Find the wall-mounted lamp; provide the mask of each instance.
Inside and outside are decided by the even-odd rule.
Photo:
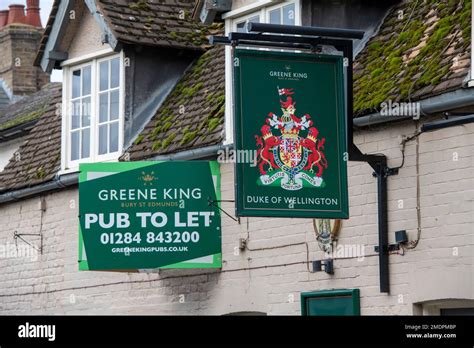
[[[312,264],[313,272],[317,272],[322,271],[323,267],[324,269],[324,271],[328,274],[334,274],[334,270],[333,261],[332,259],[327,259],[325,260],[321,260],[313,261]]]
[[[403,244],[408,242],[408,238],[407,235],[406,230],[395,231],[395,240],[396,244]]]

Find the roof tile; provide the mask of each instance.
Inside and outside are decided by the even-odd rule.
[[[361,116],[379,108],[381,103],[390,99],[394,101],[413,100],[425,98],[452,90],[462,88],[463,78],[453,79],[467,76],[470,63],[471,1],[422,1],[404,0],[390,10],[379,31],[368,43],[362,52],[357,56],[354,66],[354,112],[356,116]],[[405,14],[399,19],[399,13]],[[462,59],[458,55],[463,53]]]
[[[30,132],[26,139],[4,169],[0,174],[0,192],[32,186],[51,180],[56,174],[60,168],[61,134],[61,119],[58,115],[57,110],[57,106],[61,101],[61,91],[60,84],[55,84],[55,88],[52,88],[48,98],[48,102],[44,107],[44,111],[38,120],[35,126]]]
[[[49,83],[40,90],[34,94],[26,96],[15,102],[0,110],[0,131],[4,130],[37,120],[42,114],[49,103],[51,97],[57,94],[58,88],[60,88],[61,83]]]
[[[103,13],[107,22],[119,41],[123,43],[144,45],[163,46],[186,49],[203,49],[208,46],[207,36],[221,29],[219,25],[206,26],[192,20],[191,13],[195,4],[195,0],[161,0],[157,1],[149,0],[128,1],[124,0],[97,0],[100,9]]]
[[[217,144],[222,141],[225,102],[224,97],[225,93],[224,48],[219,46],[209,50],[199,58],[175,87],[156,114],[138,137],[134,144],[127,151],[130,160],[137,160],[170,153]]]

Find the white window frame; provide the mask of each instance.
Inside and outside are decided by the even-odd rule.
[[[123,151],[124,135],[124,117],[125,95],[125,80],[124,57],[123,51],[116,53],[112,49],[107,49],[95,53],[86,55],[62,62],[63,72],[62,115],[61,158],[61,169],[60,174],[64,174],[78,171],[80,163],[91,163],[98,162],[117,161]],[[118,151],[101,155],[98,154],[99,146],[99,86],[100,82],[99,71],[99,62],[112,59],[120,57],[119,96],[118,141]],[[90,157],[76,160],[71,160],[71,117],[72,75],[73,71],[88,65],[91,65],[91,100]]]
[[[263,11],[263,15],[265,19],[265,23],[269,23],[270,16],[270,12],[276,9],[281,9],[286,6],[291,4],[295,4],[295,25],[302,25],[301,22],[301,10],[300,6],[301,6],[300,0],[295,0],[291,1],[286,1],[273,6],[266,7],[262,9]]]
[[[270,11],[280,8],[293,3],[295,4],[295,26],[302,26],[301,9],[301,0],[275,1],[266,0],[255,3],[254,7],[247,6],[240,11],[240,9],[234,10],[224,15],[225,21],[225,31],[226,35],[230,32],[237,31],[237,24],[243,21],[258,15],[260,16],[260,23],[268,23]],[[225,97],[226,95],[225,102],[225,137],[224,144],[229,145],[234,143],[233,110],[233,91],[232,78],[231,47],[226,46],[225,51]]]
[[[249,20],[249,19],[254,17],[259,16],[260,23],[262,23],[262,10],[258,11],[239,17],[232,21],[232,31],[237,31],[237,24]]]

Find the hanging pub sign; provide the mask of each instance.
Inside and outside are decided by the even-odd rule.
[[[237,153],[253,153],[253,163],[236,163],[236,215],[243,216],[305,217],[310,218],[348,218],[347,168],[343,60],[341,56],[320,55],[235,49],[233,60],[234,70],[235,124],[235,141]],[[239,158],[249,158],[243,155]]]
[[[145,269],[168,268],[221,268],[221,220],[218,205],[220,198],[220,176],[218,163],[214,161],[175,161],[171,162],[130,162],[81,164],[79,182],[79,270],[96,270],[137,271]]]

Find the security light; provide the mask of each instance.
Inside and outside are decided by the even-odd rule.
[[[333,261],[332,259],[328,259],[326,260],[317,260],[312,262],[313,270],[313,272],[318,272],[322,270],[324,266],[324,271],[328,274],[334,274],[334,270]]]
[[[406,230],[395,231],[395,240],[396,244],[403,244],[408,242],[408,238],[407,235]]]

